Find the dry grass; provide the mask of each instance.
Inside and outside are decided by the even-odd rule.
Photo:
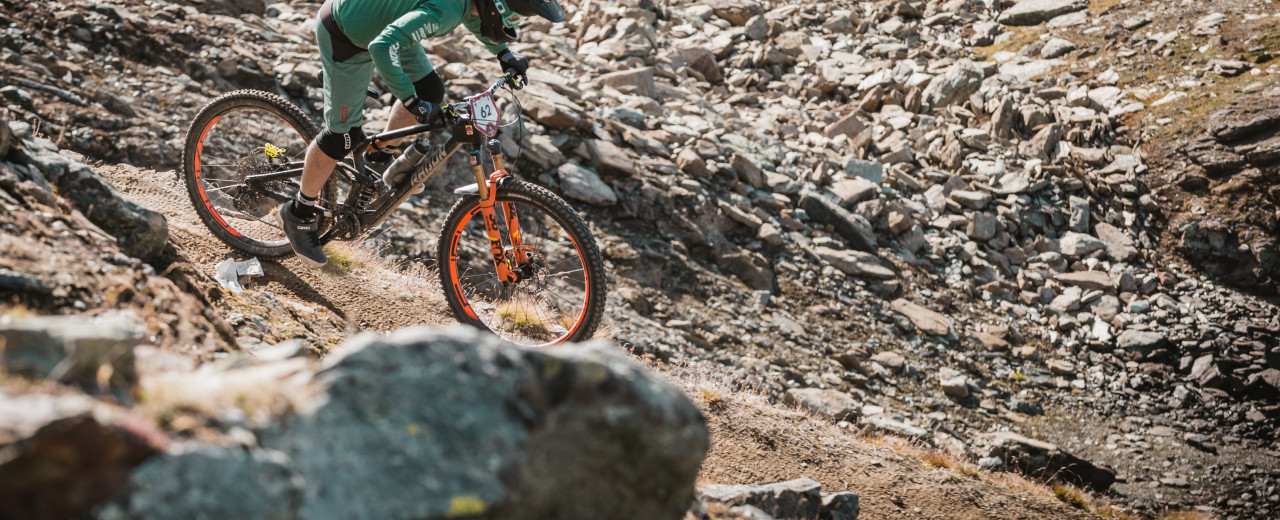
[[[941,468],[948,469],[952,467],[953,463],[952,458],[941,452],[935,451],[929,451],[923,455],[922,460],[934,468]]]
[[[986,47],[969,47],[973,52],[984,61],[990,59],[997,53],[1003,51],[1016,52],[1028,44],[1037,40],[1044,31],[1039,27],[1024,27],[1022,28],[1012,28],[1008,32],[997,37],[994,44]]]
[[[1071,486],[1059,485],[1054,485],[1052,489],[1054,494],[1057,499],[1067,504],[1080,509],[1087,509],[1087,504],[1083,494],[1077,489]]]
[[[1090,509],[1096,514],[1105,518],[1117,520],[1138,520],[1142,517],[1140,517],[1109,504],[1101,506],[1095,506]]]
[[[443,297],[437,271],[421,263],[415,262],[391,263],[383,256],[383,252],[368,242],[362,240],[350,242],[332,242],[324,248],[330,259],[325,269],[360,277],[371,283],[409,293],[416,299],[442,301]]]
[[[1218,517],[1210,513],[1196,510],[1182,510],[1178,511],[1167,512],[1157,517],[1156,520],[1213,520]]]
[[[0,318],[19,319],[32,317],[38,315],[23,305],[19,303],[17,304],[0,304]]]
[[[1091,0],[1086,8],[1091,15],[1096,15],[1104,13],[1111,9],[1111,8],[1121,4],[1125,0]]]
[[[702,388],[699,393],[703,401],[707,407],[713,410],[722,410],[728,406],[727,396],[718,389],[712,388]]]
[[[361,247],[357,244],[334,242],[324,247],[328,260],[326,267],[332,269],[342,272],[350,272],[364,265],[363,258],[365,256]]]
[[[506,301],[497,307],[497,315],[511,324],[514,329],[530,335],[541,336],[549,333],[548,323],[540,317],[541,313],[534,302],[530,302],[521,298]],[[572,318],[560,316],[560,325],[568,328],[572,326]],[[566,327],[565,320],[569,322]]]
[[[615,327],[605,324],[607,325],[600,325],[592,336],[592,339],[600,339],[612,341],[616,340],[618,335],[618,331]]]
[[[249,367],[220,372],[208,371],[145,374],[140,381],[140,405],[136,411],[154,419],[161,427],[182,429],[175,421],[184,416],[222,416],[230,409],[239,409],[252,424],[261,424],[273,417],[301,408],[317,391],[311,384],[311,371],[305,358]]]

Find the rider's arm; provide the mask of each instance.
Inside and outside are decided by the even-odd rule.
[[[508,47],[506,43],[500,44],[495,44],[481,34],[481,20],[479,15],[471,14],[464,18],[462,24],[466,28],[492,53],[496,55],[500,53]]]
[[[375,66],[381,74],[388,88],[398,99],[405,100],[415,95],[415,90],[411,80],[401,67],[399,56],[402,51],[439,32],[445,16],[435,6],[425,5],[401,17],[390,24],[369,44],[368,49]]]

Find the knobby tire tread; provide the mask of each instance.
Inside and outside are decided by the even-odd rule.
[[[198,183],[194,176],[195,155],[201,136],[214,117],[224,116],[242,108],[253,108],[271,112],[293,125],[294,129],[302,133],[306,143],[310,144],[320,130],[295,104],[278,95],[260,90],[245,89],[226,93],[211,101],[202,108],[189,127],[183,146],[183,178],[189,198],[201,220],[218,239],[235,250],[261,258],[278,258],[294,254],[288,243],[281,246],[271,247],[252,244],[233,235],[223,228],[205,206],[201,198]],[[332,175],[322,190],[322,195],[332,201],[337,195],[336,183]]]
[[[564,342],[580,342],[592,338],[602,319],[607,291],[603,257],[595,240],[586,223],[569,204],[546,188],[521,181],[511,179],[502,184],[498,190],[497,201],[512,200],[528,204],[550,215],[571,234],[583,256],[590,286],[583,324]],[[451,238],[464,217],[479,206],[479,196],[469,195],[457,201],[448,213],[438,241],[437,250],[438,269],[443,291],[451,311],[459,322],[492,332],[482,321],[472,319],[465,312],[461,303],[462,296],[453,290],[452,272],[447,263],[450,257]]]

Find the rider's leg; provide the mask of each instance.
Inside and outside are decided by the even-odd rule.
[[[330,33],[318,19],[314,30],[323,67],[325,130],[309,145],[305,159],[301,187],[293,200],[286,203],[276,212],[281,228],[298,257],[311,266],[323,266],[327,259],[321,247],[319,236],[320,210],[317,204],[317,196],[339,160],[365,140],[361,125],[366,85],[372,80],[373,67],[371,58],[367,52],[341,56],[336,61]]]
[[[352,150],[363,143],[365,136],[361,126],[367,86],[372,78],[372,61],[366,52],[342,62],[336,62],[325,53],[322,45],[321,57],[325,72],[323,76],[325,129],[313,140],[306,153],[301,185],[296,202],[292,207],[298,217],[309,217],[317,212],[313,202],[338,162]],[[317,31],[317,38],[326,35],[323,31]]]
[[[445,87],[443,79],[433,68],[419,45],[415,50],[406,51],[401,55],[402,65],[411,78],[418,78],[413,82],[416,95],[421,99],[438,104],[443,103],[445,92]],[[386,127],[386,131],[402,128],[416,123],[414,116],[405,109],[402,103],[396,102],[392,110]],[[414,188],[410,193],[414,194],[421,193],[424,189],[425,183]],[[396,145],[403,139],[399,139],[385,143],[389,145]]]
[[[433,67],[421,46],[415,46],[402,52],[401,59],[403,69],[410,78],[415,78],[413,82],[416,94],[419,98],[436,104],[442,104],[445,93],[445,85],[442,77]],[[415,117],[404,108],[403,103],[395,102],[385,132],[409,126],[416,123]],[[384,144],[391,145],[397,144],[402,140],[398,139]]]
[[[412,125],[416,123],[415,117],[404,107],[402,103],[396,102],[393,108],[384,132],[387,132]],[[399,144],[404,138],[382,142],[387,146],[394,146]]]
[[[319,146],[319,140],[314,140],[306,151],[303,173],[301,179],[301,186],[300,193],[306,197],[312,199],[316,198],[324,184],[328,179],[339,161],[331,157],[321,150]]]

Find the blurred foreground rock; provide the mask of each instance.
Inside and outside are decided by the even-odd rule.
[[[131,468],[164,449],[168,441],[167,437],[147,422],[121,409],[81,396],[24,395],[12,396],[0,391],[0,517],[9,520],[47,520],[71,518],[86,512],[92,507],[125,489]]]
[[[0,318],[0,367],[11,373],[37,378],[45,378],[79,386],[89,391],[114,389],[127,393],[137,382],[133,349],[142,338],[145,329],[143,325],[125,316],[109,316],[92,323],[77,317],[42,317],[18,319]]]
[[[246,456],[240,449],[188,446],[139,470],[135,490],[119,503],[117,512],[134,519],[198,518],[407,519],[477,516],[488,518],[681,518],[693,497],[693,482],[710,442],[703,416],[678,389],[626,358],[615,346],[600,342],[527,351],[467,327],[444,329],[411,328],[386,337],[360,336],[325,362],[317,376],[321,394],[295,416],[283,417],[257,432],[257,447]],[[216,479],[199,478],[208,471],[223,474]],[[192,486],[173,486],[169,482],[189,482]],[[238,497],[242,500],[217,500],[213,497]]]

